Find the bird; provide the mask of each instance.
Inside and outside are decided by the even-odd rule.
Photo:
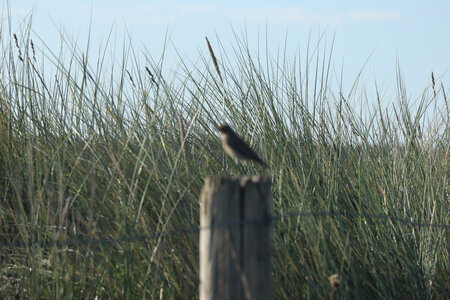
[[[260,158],[258,156],[243,139],[238,136],[229,125],[225,124],[216,127],[221,133],[221,138],[224,150],[228,154],[237,161],[254,161],[265,167],[267,166],[264,161]]]

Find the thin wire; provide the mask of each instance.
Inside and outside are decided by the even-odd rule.
[[[142,242],[162,238],[169,237],[192,234],[197,234],[201,231],[232,227],[234,226],[254,224],[261,225],[266,225],[294,217],[339,217],[373,219],[384,219],[419,228],[424,227],[433,228],[450,229],[450,225],[446,224],[417,222],[404,218],[395,217],[383,214],[375,214],[375,215],[364,213],[359,214],[342,211],[311,211],[305,212],[299,211],[297,212],[291,212],[270,217],[259,219],[232,220],[213,226],[205,226],[199,227],[193,226],[182,229],[156,233],[149,235],[124,236],[115,238],[80,238],[61,240],[47,240],[35,242],[33,241],[28,242],[18,241],[8,242],[4,241],[0,241],[0,248],[11,248],[39,246],[45,248],[53,246],[62,247],[60,246],[75,247],[112,244],[117,243],[123,243]]]
[[[304,216],[302,217],[321,216],[330,216],[332,217],[337,216],[341,216],[349,218],[379,219],[385,219],[408,225],[415,227],[426,227],[435,228],[450,229],[450,224],[431,223],[417,222],[411,221],[406,218],[395,217],[384,214],[373,214],[363,213],[359,214],[355,213],[350,213],[343,211],[318,211],[316,212],[294,212],[288,213],[273,217],[274,220],[283,219],[289,217]]]

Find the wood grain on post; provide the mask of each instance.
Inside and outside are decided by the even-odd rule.
[[[231,299],[235,300],[244,299],[272,299],[272,204],[271,183],[269,178],[260,176],[253,176],[234,179],[225,177],[221,178],[208,178],[202,191],[201,197],[200,234],[200,300],[219,299]]]

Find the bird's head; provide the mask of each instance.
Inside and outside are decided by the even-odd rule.
[[[217,128],[221,133],[226,134],[234,133],[232,129],[229,125],[225,124],[218,126]]]

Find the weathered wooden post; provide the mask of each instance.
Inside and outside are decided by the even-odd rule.
[[[200,300],[221,299],[237,300],[242,299],[272,299],[272,202],[271,183],[269,178],[261,176],[234,178],[208,178],[202,191],[201,197],[200,234]]]

